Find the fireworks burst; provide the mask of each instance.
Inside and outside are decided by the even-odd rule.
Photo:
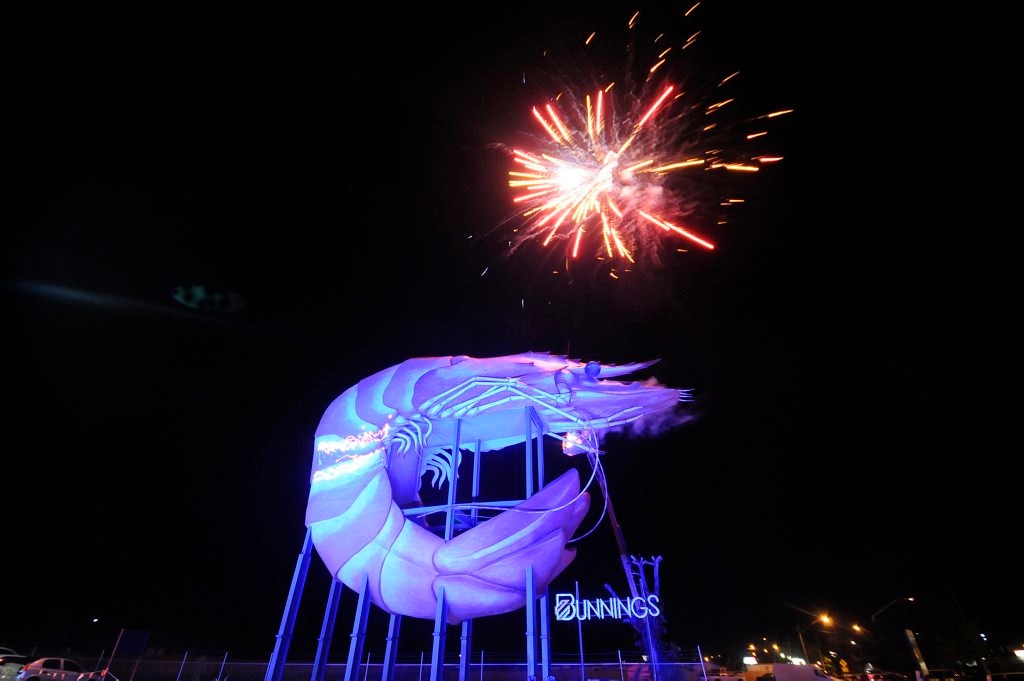
[[[656,50],[637,91],[626,85],[623,97],[614,97],[614,81],[581,96],[566,88],[544,105],[532,107],[532,115],[543,134],[536,149],[514,148],[508,182],[523,220],[513,251],[528,241],[539,240],[544,247],[564,243],[567,259],[578,259],[583,253],[629,266],[642,256],[654,263],[668,238],[680,252],[691,246],[712,251],[716,246],[701,225],[689,225],[687,219],[697,214],[695,191],[681,191],[676,177],[701,171],[757,173],[764,165],[781,160],[781,156],[744,152],[722,141],[724,126],[720,120],[733,99],[725,96],[712,99],[685,92],[679,85],[661,76],[670,57],[692,46],[698,34],[692,34],[678,48],[664,44],[664,34],[658,35]],[[742,136],[744,143],[764,137],[763,124],[789,110],[753,117]],[[632,33],[638,17],[635,13],[627,25]],[[741,199],[725,198],[721,205],[740,203]],[[721,87],[738,74],[733,73],[716,84]]]

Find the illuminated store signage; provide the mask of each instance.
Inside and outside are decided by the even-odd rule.
[[[612,618],[617,619],[640,619],[659,616],[661,611],[658,605],[659,600],[657,595],[649,595],[645,598],[641,597],[622,599],[613,598],[589,600],[578,600],[572,593],[556,593],[555,598],[555,614],[556,620],[561,621],[600,619]]]

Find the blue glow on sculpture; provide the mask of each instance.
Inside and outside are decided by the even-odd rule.
[[[420,480],[431,466],[437,467],[437,449],[453,446],[458,432],[459,448],[479,447],[482,453],[524,443],[523,409],[532,406],[546,434],[574,434],[569,447],[593,452],[600,434],[629,427],[643,417],[672,410],[680,401],[682,393],[651,380],[630,383],[596,378],[628,375],[653,365],[656,361],[618,365],[587,364],[546,353],[526,353],[492,358],[457,356],[414,358],[365,378],[336,398],[324,412],[315,435],[314,458],[306,520],[315,548],[332,575],[358,593],[366,582],[371,602],[389,613],[433,620],[442,589],[447,603],[447,623],[513,611],[526,605],[526,568],[531,567],[538,594],[571,563],[576,552],[566,547],[590,507],[576,470],[568,470],[526,500],[446,541],[406,516],[402,509],[419,504]],[[635,618],[642,604],[628,604],[625,609]]]

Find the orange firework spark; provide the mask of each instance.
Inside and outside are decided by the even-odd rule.
[[[640,248],[652,247],[666,235],[711,251],[716,245],[697,230],[681,224],[685,197],[678,197],[667,181],[671,174],[696,169],[756,173],[763,164],[781,160],[781,156],[757,156],[725,161],[722,146],[700,147],[718,126],[707,121],[734,100],[728,98],[702,106],[672,84],[664,81],[648,103],[639,98],[627,113],[616,117],[609,85],[574,102],[565,114],[553,102],[532,109],[533,117],[545,132],[545,151],[530,151],[519,148],[512,150],[513,169],[509,173],[509,183],[524,220],[520,241],[537,238],[547,247],[554,241],[565,242],[567,256],[576,259],[587,246],[600,258],[635,263]],[[660,49],[645,76],[649,84],[666,61],[671,48]],[[744,135],[747,142],[767,134],[763,129]],[[773,118],[789,111],[779,111],[754,120]],[[696,36],[691,35],[680,49],[691,46]],[[693,131],[688,138],[680,139],[682,129]],[[733,73],[718,84],[722,85],[738,74]],[[587,44],[595,37],[589,34]]]

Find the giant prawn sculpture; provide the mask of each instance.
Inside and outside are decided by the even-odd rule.
[[[305,520],[317,551],[332,575],[360,594],[366,585],[372,602],[389,613],[432,620],[442,590],[447,603],[447,623],[513,611],[526,605],[526,567],[531,566],[539,593],[572,562],[576,551],[565,547],[589,509],[589,495],[581,489],[577,470],[568,470],[525,501],[447,540],[408,518],[402,509],[420,505],[420,482],[431,463],[430,448],[476,446],[482,451],[498,450],[526,441],[523,408],[532,406],[549,434],[595,434],[625,426],[649,414],[671,410],[685,394],[652,381],[628,383],[597,378],[629,375],[658,361],[616,365],[583,363],[550,354],[530,353],[490,358],[459,356],[413,358],[367,377],[341,394],[326,408],[315,433],[310,495]]]

